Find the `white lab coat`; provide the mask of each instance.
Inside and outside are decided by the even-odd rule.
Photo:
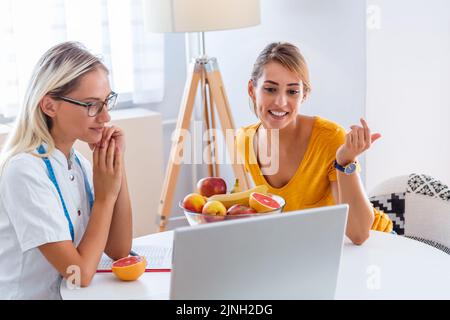
[[[23,153],[15,156],[8,162],[0,179],[0,299],[60,299],[59,288],[62,278],[57,270],[47,261],[38,248],[43,244],[71,240],[68,221],[65,216],[61,201],[56,188],[49,178],[47,167],[42,159],[30,154]],[[72,165],[69,171],[67,157],[60,151],[56,149],[49,158],[74,227],[76,247],[82,238],[90,217],[90,211],[88,197],[86,193],[82,170],[75,160],[74,154],[77,155],[85,170],[93,194],[92,166],[81,154],[73,149],[70,157]]]

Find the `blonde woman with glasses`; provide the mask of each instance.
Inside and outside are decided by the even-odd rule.
[[[123,160],[125,151],[124,134],[120,128],[105,126],[110,120],[109,112],[114,106],[118,95],[110,89],[107,67],[79,43],[67,42],[51,48],[39,61],[31,78],[22,109],[1,153],[0,164],[0,299],[60,299],[59,287],[62,277],[80,280],[74,285],[89,286],[103,252],[114,260],[129,255],[132,239],[132,214]],[[88,143],[93,151],[93,165],[89,163],[72,145],[78,140]]]

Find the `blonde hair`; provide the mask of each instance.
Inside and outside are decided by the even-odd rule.
[[[271,62],[277,62],[287,69],[297,74],[303,83],[304,94],[304,98],[310,93],[311,89],[309,71],[305,60],[298,47],[290,43],[284,42],[273,42],[266,46],[258,56],[254,64],[251,77],[253,84],[256,88],[258,79],[262,76],[264,66]]]
[[[9,135],[0,155],[0,174],[2,173],[7,162],[14,156],[20,153],[35,151],[42,143],[46,143],[48,146],[47,154],[41,156],[47,156],[53,152],[55,145],[52,137],[50,133],[51,123],[50,118],[41,110],[40,105],[42,99],[47,95],[55,97],[65,95],[76,89],[82,76],[87,73],[94,70],[99,67],[108,72],[108,70],[98,57],[89,52],[81,43],[75,42],[65,42],[53,47],[44,54],[38,62],[34,70],[27,89],[23,105],[17,117],[13,128]]]

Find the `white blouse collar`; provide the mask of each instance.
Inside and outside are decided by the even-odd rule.
[[[70,170],[75,162],[75,155],[74,148],[72,147],[70,152],[69,161],[68,160],[62,151],[57,148],[53,149],[55,150],[49,156],[53,159],[61,165]],[[49,146],[45,143],[43,143],[43,145],[47,152]]]

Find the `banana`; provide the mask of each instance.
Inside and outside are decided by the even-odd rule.
[[[220,201],[227,209],[236,204],[239,204],[249,206],[249,198],[251,193],[254,192],[264,193],[264,194],[268,192],[268,187],[265,185],[260,185],[253,188],[241,192],[226,194],[220,194],[214,195],[208,198],[208,201]]]
[[[235,183],[231,191],[229,192],[231,193],[235,193],[243,191],[241,189],[241,187],[239,183],[239,179],[235,179]]]

